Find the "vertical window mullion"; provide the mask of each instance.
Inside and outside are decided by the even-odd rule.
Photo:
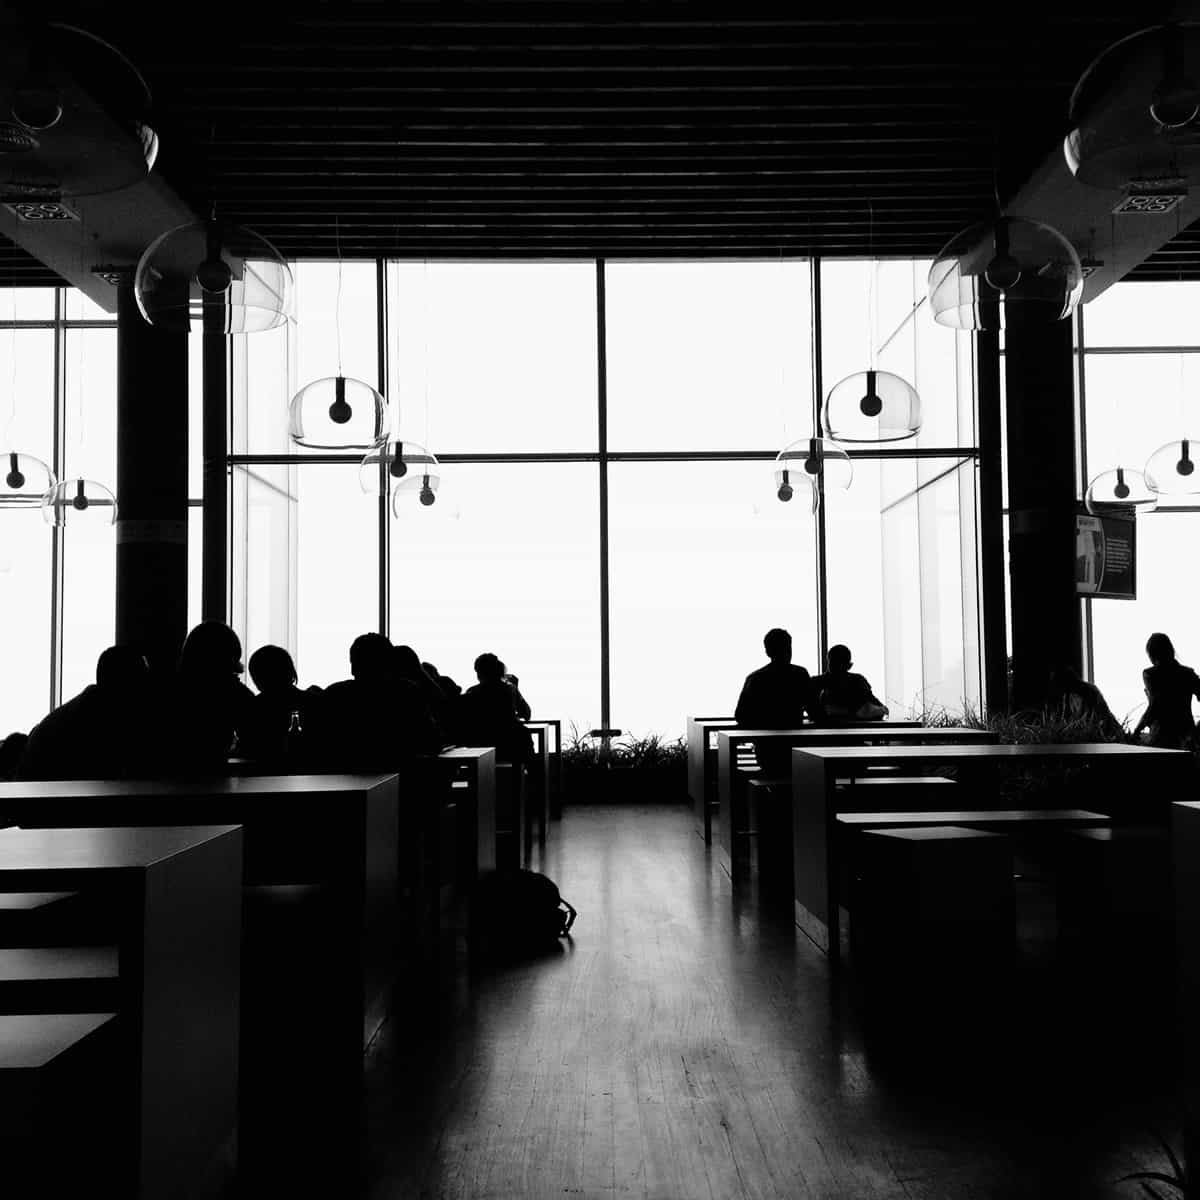
[[[817,673],[823,672],[828,646],[828,587],[826,541],[825,503],[822,473],[818,473],[818,499],[817,510],[814,516],[817,602]],[[822,307],[821,262],[819,255],[811,259],[812,316],[813,426],[814,435],[819,437],[822,433],[821,410],[823,396]]]
[[[390,562],[391,552],[388,473],[380,467],[380,491],[377,507],[378,535],[378,577],[379,633],[390,637]],[[376,259],[376,290],[378,389],[380,394],[388,398],[389,412],[393,402],[388,389],[389,366],[387,336],[388,332],[387,289],[387,259]]]
[[[596,259],[597,378],[597,427],[599,487],[599,579],[600,601],[600,687],[601,728],[606,730],[611,727],[610,626],[609,563],[608,449],[607,426],[607,372],[605,259]]]
[[[62,645],[66,556],[63,528],[56,523],[51,526],[51,593],[49,706],[52,711],[62,702]],[[54,330],[54,375],[52,405],[52,468],[55,478],[61,481],[65,474],[65,382],[66,354],[64,322],[65,318],[65,290],[58,287],[55,291]]]

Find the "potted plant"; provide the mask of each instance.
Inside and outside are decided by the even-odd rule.
[[[686,748],[683,738],[667,739],[654,733],[643,736],[623,735],[616,731],[606,738],[597,730],[583,732],[573,725],[563,748],[564,793],[565,803],[675,803],[684,801],[686,790]]]

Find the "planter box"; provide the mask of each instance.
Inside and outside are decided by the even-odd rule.
[[[615,765],[608,767],[594,765],[582,766],[565,765],[563,775],[563,797],[565,805],[600,804],[681,804],[686,802],[686,766],[683,762],[669,767],[641,768]]]

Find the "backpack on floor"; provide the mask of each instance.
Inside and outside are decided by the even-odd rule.
[[[486,953],[503,954],[530,952],[552,947],[571,929],[577,914],[575,909],[562,898],[555,883],[543,874],[524,869],[487,872],[480,877],[472,897],[469,932],[473,947]]]

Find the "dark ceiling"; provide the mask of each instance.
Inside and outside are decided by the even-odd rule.
[[[1037,23],[939,10],[929,16],[855,16],[850,8],[593,0],[589,3],[428,0],[343,3],[159,8],[153,21],[136,5],[66,4],[74,17],[124,50],[150,80],[163,144],[157,170],[200,212],[215,202],[222,213],[266,235],[287,257],[592,256],[933,255],[957,229],[990,213],[994,188],[1007,196],[1062,142],[1070,90],[1092,57],[1118,38],[1167,14],[1151,5],[1124,19],[1065,15],[1048,5]],[[1138,270],[1143,276],[1200,273],[1200,237],[1185,232]],[[8,244],[0,245],[2,278],[36,280],[37,264]]]

